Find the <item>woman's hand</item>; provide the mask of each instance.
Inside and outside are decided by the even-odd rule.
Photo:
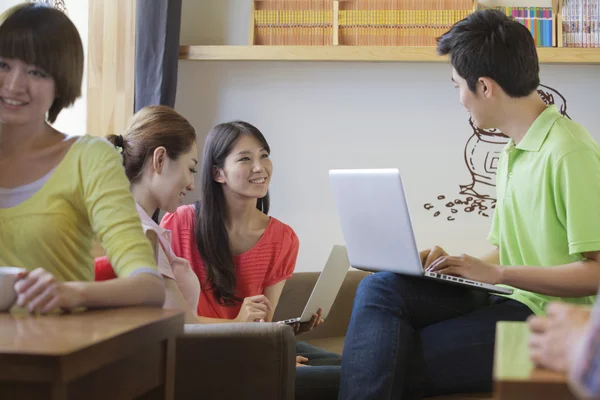
[[[271,310],[271,305],[269,301],[266,296],[262,295],[253,296],[245,298],[239,312],[237,317],[234,320],[234,322],[264,322],[267,315]]]
[[[301,356],[297,356],[296,359],[296,367],[305,367],[308,365],[302,364],[308,361],[308,358]]]
[[[575,353],[575,348],[583,337],[591,315],[591,308],[563,303],[552,303],[546,308],[547,316],[530,316],[527,321],[530,329],[529,350],[532,361],[538,366],[561,372],[568,372]]]
[[[79,282],[60,282],[50,273],[42,268],[39,268],[33,271],[20,273],[14,287],[17,293],[17,307],[26,308],[32,313],[34,312],[47,313],[57,309],[70,310],[82,305],[83,301],[81,287]]]
[[[310,321],[302,323],[296,323],[291,325],[294,331],[297,335],[303,333],[308,332],[315,328],[324,322],[324,319],[321,317],[322,313],[322,308],[319,308],[316,314],[313,315]]]

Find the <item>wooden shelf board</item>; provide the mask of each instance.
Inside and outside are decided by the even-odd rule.
[[[447,57],[441,57],[436,55],[435,47],[387,46],[249,46],[221,46],[185,45],[180,47],[179,60],[216,61],[353,61],[376,62],[447,62]],[[575,64],[600,64],[600,48],[538,48],[540,63]]]

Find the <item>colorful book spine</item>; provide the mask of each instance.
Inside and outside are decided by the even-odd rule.
[[[517,21],[525,26],[531,32],[537,47],[552,47],[554,31],[553,24],[553,13],[552,8],[544,7],[518,7],[498,6],[493,8],[500,10],[508,16],[512,17]],[[489,8],[480,5],[479,9]]]

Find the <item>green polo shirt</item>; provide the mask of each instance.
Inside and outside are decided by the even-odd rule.
[[[600,251],[600,147],[583,127],[560,114],[555,106],[548,106],[533,123],[517,147],[511,139],[501,154],[497,174],[497,203],[488,240],[499,249],[501,266],[554,266],[572,263],[583,259],[582,252]],[[579,298],[557,298],[514,288],[514,293],[509,297],[526,305],[537,314],[543,314],[548,302],[556,300],[581,304],[593,304],[595,296]]]

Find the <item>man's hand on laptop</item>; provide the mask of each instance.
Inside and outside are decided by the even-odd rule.
[[[502,268],[498,265],[487,263],[469,255],[464,254],[460,256],[442,256],[432,263],[426,270],[428,272],[435,272],[441,274],[457,276],[485,283],[493,284],[497,284],[501,283]]]
[[[312,317],[310,321],[302,323],[296,323],[292,325],[295,333],[298,334],[308,332],[315,328],[324,322],[324,320],[321,316],[322,314],[322,310],[320,307],[317,312]]]
[[[420,256],[423,269],[425,270],[435,261],[439,258],[444,256],[448,256],[448,254],[445,250],[438,246],[434,246],[433,248],[420,251]]]

